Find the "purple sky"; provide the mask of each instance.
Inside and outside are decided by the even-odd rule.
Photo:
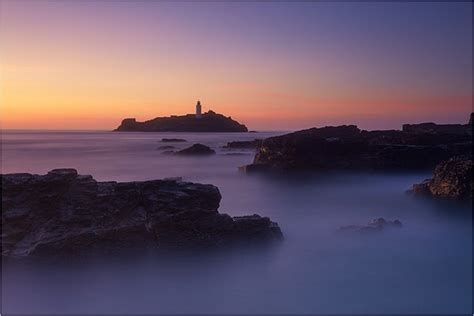
[[[124,117],[147,119],[158,116],[191,112],[197,99],[201,99],[205,110],[211,108],[245,122],[251,129],[293,129],[332,124],[355,123],[364,128],[398,128],[402,123],[423,121],[456,122],[466,121],[472,105],[472,3],[468,2],[379,2],[334,3],[326,2],[224,2],[96,1],[22,1],[2,0],[1,4],[0,29],[2,41],[2,81],[4,86],[2,128],[112,128]]]

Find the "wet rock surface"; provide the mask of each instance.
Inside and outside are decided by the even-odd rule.
[[[352,124],[334,127],[313,128],[284,135],[265,139],[258,148],[253,164],[240,168],[249,172],[275,169],[288,170],[370,169],[375,170],[400,169],[427,169],[432,168],[442,161],[457,155],[471,155],[472,135],[460,133],[438,133],[410,132],[397,130],[377,131],[363,131]]]
[[[362,234],[371,233],[381,232],[387,229],[396,228],[402,228],[402,223],[398,220],[388,221],[383,218],[379,218],[371,221],[366,225],[355,225],[343,226],[338,229],[338,232],[345,233],[358,233]]]
[[[473,164],[472,157],[464,156],[454,157],[446,161],[441,162],[434,170],[433,178],[425,180],[421,183],[413,185],[413,187],[408,192],[415,195],[430,196],[446,199],[472,199],[473,195]]]
[[[19,174],[2,174],[2,255],[9,257],[21,257],[31,255],[49,255],[102,253],[127,249],[195,249],[221,247],[237,244],[251,244],[282,239],[282,235],[278,225],[267,218],[256,215],[235,218],[217,211],[221,198],[219,191],[216,186],[183,182],[172,179],[122,183],[114,182],[98,182],[88,175],[79,175],[75,169],[56,169],[45,175]]]

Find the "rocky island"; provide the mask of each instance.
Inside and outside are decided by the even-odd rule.
[[[198,101],[195,114],[190,114],[179,116],[159,117],[143,122],[139,122],[132,118],[124,119],[119,127],[114,131],[129,132],[137,131],[140,132],[248,132],[247,127],[229,117],[210,111],[201,114],[201,103]]]
[[[353,125],[348,125],[332,127],[314,128],[265,139],[258,147],[253,163],[240,168],[245,171],[277,170],[314,170],[347,169],[427,169],[433,168],[442,161],[458,155],[472,156],[472,125],[467,126],[462,124],[437,127],[435,123],[429,123],[428,131],[424,126],[404,126],[403,130],[364,131]]]
[[[278,225],[268,218],[257,215],[234,217],[217,212],[221,198],[217,186],[183,182],[176,179],[121,183],[113,182],[98,182],[89,175],[79,175],[75,169],[55,169],[44,175],[36,175],[24,173],[1,175],[2,187],[2,256],[11,257],[22,257],[32,255],[83,254],[110,252],[126,249],[174,249],[178,248],[195,249],[223,247],[238,244],[246,245],[282,239],[282,234]]]

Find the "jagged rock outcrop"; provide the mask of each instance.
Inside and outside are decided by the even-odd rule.
[[[267,170],[271,169],[292,170],[367,169],[423,169],[432,168],[441,161],[456,155],[471,155],[472,135],[455,133],[447,133],[443,134],[411,132],[395,130],[379,131],[363,131],[352,125],[334,127],[313,128],[284,135],[265,139],[258,148],[253,164],[240,168],[245,171]]]
[[[247,132],[248,130],[246,126],[224,115],[211,111],[204,113],[199,117],[193,114],[191,114],[180,116],[160,117],[144,122],[139,122],[132,118],[124,119],[119,127],[114,131],[123,131],[128,132],[132,131],[151,132]]]
[[[126,249],[162,249],[224,247],[235,244],[245,244],[271,241],[281,239],[282,235],[278,225],[267,218],[256,215],[235,218],[217,212],[221,197],[219,191],[215,186],[176,181],[171,179],[137,182],[120,183],[114,182],[98,182],[88,175],[78,175],[75,169],[56,169],[45,175],[19,174],[9,174],[1,175],[2,185],[2,256],[19,257],[31,255],[100,253]]]
[[[215,154],[215,151],[209,147],[205,145],[201,144],[197,143],[199,144],[194,144],[191,146],[182,150],[175,152],[175,154],[180,155],[211,155]]]
[[[338,229],[338,232],[347,233],[362,233],[362,234],[366,233],[381,232],[387,229],[392,228],[402,228],[402,223],[398,220],[388,221],[383,218],[379,218],[373,220],[366,225],[363,226],[359,225],[355,225],[343,226]]]
[[[407,192],[417,195],[433,196],[437,198],[452,199],[472,199],[473,195],[473,164],[472,157],[455,157],[442,162],[435,168],[433,178],[425,180],[422,183],[413,185],[412,189]]]

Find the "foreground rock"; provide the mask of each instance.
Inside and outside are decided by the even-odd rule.
[[[195,144],[185,149],[175,152],[175,154],[182,155],[211,155],[215,154],[215,151],[209,147],[202,144]]]
[[[198,116],[191,114],[181,116],[159,117],[143,122],[139,122],[134,118],[124,119],[119,127],[114,131],[130,132],[130,131],[153,132],[247,132],[248,130],[246,126],[232,119],[221,114],[216,113],[212,111],[209,111]]]
[[[425,169],[432,168],[440,162],[456,155],[471,155],[472,135],[461,133],[433,133],[392,130],[382,131],[362,131],[352,124],[334,127],[314,128],[284,135],[265,139],[258,148],[253,164],[243,167],[242,170],[249,171],[276,169],[289,170],[370,169]]]
[[[281,239],[282,235],[278,225],[267,218],[256,215],[235,218],[217,212],[221,197],[219,191],[215,186],[182,182],[174,180],[159,180],[140,182],[119,183],[115,182],[97,182],[90,176],[78,175],[75,169],[57,169],[45,175],[17,174],[2,175],[2,255],[12,257],[47,254],[81,254],[110,252],[115,250],[148,248],[155,249],[226,247],[234,244],[264,242]]]
[[[473,168],[473,163],[472,158],[460,156],[462,157],[455,157],[440,163],[435,169],[434,174],[432,179],[428,179],[419,184],[415,184],[409,192],[416,195],[421,195],[430,196],[447,199],[472,199],[473,195],[473,180],[472,176]]]
[[[235,149],[254,149],[258,147],[262,142],[264,140],[260,139],[253,139],[255,140],[247,141],[235,141],[229,142],[222,148]]]
[[[343,226],[338,229],[339,232],[346,233],[362,233],[362,234],[366,233],[381,232],[387,229],[394,228],[402,228],[402,223],[398,220],[388,221],[383,218],[379,218],[373,220],[366,225],[362,226],[358,225]]]

